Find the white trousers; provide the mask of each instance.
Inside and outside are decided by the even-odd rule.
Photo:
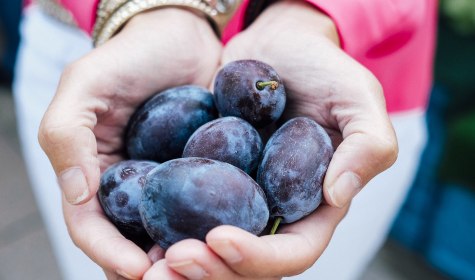
[[[102,270],[85,256],[70,240],[62,215],[60,193],[52,167],[37,141],[37,134],[40,121],[55,92],[61,73],[66,65],[82,56],[92,49],[90,39],[81,31],[64,25],[45,15],[36,7],[30,7],[26,12],[21,29],[23,39],[19,52],[14,90],[19,132],[24,156],[33,190],[49,236],[59,266],[64,279],[71,280],[89,279],[94,280],[104,279]],[[399,158],[394,166],[370,182],[355,198],[348,214],[338,227],[328,248],[314,266],[306,272],[292,279],[320,279],[354,279],[358,277],[381,246],[396,214],[408,190],[418,164],[420,152],[425,141],[426,132],[423,112],[409,112],[398,115],[393,115],[391,119],[395,127],[400,147]]]

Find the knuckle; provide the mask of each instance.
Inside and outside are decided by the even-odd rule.
[[[61,76],[61,81],[62,81],[73,78],[78,77],[84,78],[87,73],[90,73],[92,69],[94,69],[95,68],[89,66],[89,60],[86,58],[82,58],[80,59],[75,61],[67,65],[64,69]]]
[[[55,127],[50,126],[48,123],[43,123],[40,128],[38,135],[38,139],[41,146],[44,150],[48,150],[48,148],[52,145],[54,145],[62,141],[63,137],[61,130]]]
[[[382,94],[384,93],[382,85],[380,82],[377,78],[370,70],[363,66],[361,66],[362,74],[363,76],[361,77],[363,81],[366,81],[368,85],[373,92],[376,92]]]
[[[103,79],[97,79],[97,77],[101,75],[101,71],[105,71],[104,66],[105,68],[105,63],[98,63],[97,58],[95,62],[93,56],[87,55],[69,64],[64,68],[60,78],[59,85],[68,85],[77,83],[79,80],[83,85],[87,85],[92,82],[98,83],[103,81]]]
[[[362,85],[359,89],[360,92],[367,94],[367,98],[372,99],[376,98],[378,104],[381,106],[385,104],[384,91],[383,87],[380,81],[376,77],[373,73],[366,68],[362,66],[360,67],[360,75],[356,77],[356,80],[364,82],[358,84]]]
[[[63,71],[62,76],[63,77],[75,76],[76,74],[77,73],[81,71],[80,69],[82,69],[85,67],[82,65],[86,64],[82,61],[85,61],[80,59],[69,64],[65,67]]]
[[[377,141],[375,141],[376,145],[375,145],[377,156],[378,154],[378,162],[380,163],[381,167],[385,169],[390,167],[396,160],[397,159],[399,150],[397,141],[395,138],[391,137],[392,138],[382,138]]]
[[[369,82],[370,82],[370,86],[377,92],[382,95],[383,95],[384,92],[382,84],[380,82],[371,72],[367,71],[368,75],[370,75]]]
[[[44,118],[41,124],[38,133],[38,139],[39,143],[43,150],[47,150],[51,141],[51,137],[55,138],[53,137],[56,137],[51,135],[56,135],[56,133],[52,131],[47,122]]]

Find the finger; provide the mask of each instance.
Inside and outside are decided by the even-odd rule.
[[[342,132],[343,141],[337,147],[328,168],[323,185],[326,200],[330,205],[341,207],[347,205],[356,194],[374,177],[391,166],[396,161],[398,150],[397,139],[389,118],[385,110],[384,104],[377,104],[378,98],[362,98],[350,106],[333,107],[333,113],[337,116],[339,125]],[[371,94],[382,95],[382,92],[372,91]]]
[[[278,234],[258,237],[238,228],[230,226],[222,226],[214,229],[208,233],[206,240],[209,247],[226,262],[226,264],[238,274],[249,277],[277,277],[295,275],[304,271],[312,265],[318,258],[326,247],[337,225],[345,215],[347,208],[337,208],[326,205],[322,205],[311,215],[296,223],[282,228]]]
[[[165,256],[165,250],[164,250],[157,244],[155,244],[148,252],[147,254],[152,263],[155,263],[161,259],[163,259]]]
[[[189,279],[242,279],[242,277],[238,275],[228,268],[217,255],[210,250],[206,244],[198,240],[193,239],[189,239],[178,242],[168,249],[166,253],[166,258],[168,266],[176,272]]]
[[[107,280],[126,280],[128,279],[124,277],[120,275],[119,275],[115,272],[104,270],[105,275]]]
[[[113,272],[128,279],[140,279],[146,271],[152,265],[146,253],[137,246],[131,241],[123,237],[113,224],[111,224],[103,214],[96,196],[95,198],[82,205],[77,206],[71,205],[63,199],[63,210],[66,223],[69,233],[74,243],[90,258],[105,270],[109,272]]]
[[[49,158],[57,175],[59,183],[67,201],[73,204],[79,204],[89,200],[98,190],[100,172],[96,140],[93,129],[97,121],[96,114],[107,111],[107,106],[99,100],[86,96],[88,80],[88,73],[77,68],[81,67],[72,66],[63,75],[55,97],[49,107],[41,123],[38,136],[41,146]],[[76,78],[80,76],[83,82],[78,83]]]
[[[186,280],[188,279],[184,277],[170,268],[167,264],[165,259],[162,259],[154,264],[145,274],[143,278],[143,280]]]

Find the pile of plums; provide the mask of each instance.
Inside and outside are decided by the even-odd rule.
[[[288,121],[278,128],[276,124],[285,109],[286,93],[282,81],[274,70],[267,64],[254,60],[242,60],[229,63],[220,70],[215,79],[214,94],[203,88],[191,85],[168,89],[155,95],[141,106],[130,119],[125,139],[128,159],[110,166],[102,176],[98,196],[105,213],[109,218],[126,237],[141,245],[151,239],[165,249],[179,241],[188,238],[203,240],[210,230],[220,225],[233,225],[257,235],[261,235],[269,222],[292,223],[313,212],[322,201],[322,182],[333,152],[329,136],[320,125],[307,117],[298,117]],[[263,131],[270,126],[275,127],[272,135],[265,144],[258,130]]]

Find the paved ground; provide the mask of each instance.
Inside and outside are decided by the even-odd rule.
[[[60,279],[58,271],[41,218],[38,212],[29,184],[20,152],[16,131],[11,95],[0,89],[0,280],[8,280],[47,279],[51,280]]]
[[[0,280],[51,280],[60,279],[59,272],[52,253],[47,236],[33,197],[25,171],[24,165],[22,161],[16,132],[15,121],[11,96],[7,90],[0,88]],[[414,280],[427,279],[439,280],[446,279],[432,269],[417,256],[393,243],[387,242],[366,271],[361,279],[376,280]]]

